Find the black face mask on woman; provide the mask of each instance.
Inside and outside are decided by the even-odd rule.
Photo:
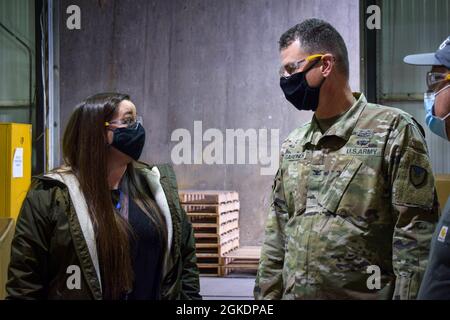
[[[311,67],[304,71],[296,73],[288,77],[280,77],[280,86],[284,93],[286,98],[292,105],[299,110],[309,110],[316,111],[319,105],[319,101],[320,89],[324,82],[326,78],[324,78],[320,85],[316,89],[309,86],[306,78],[306,74],[321,60],[317,60]]]
[[[145,142],[145,128],[139,123],[135,123],[137,124],[131,127],[117,128],[112,130],[114,135],[111,145],[112,146],[123,153],[129,156],[136,161],[138,160],[142,153]]]

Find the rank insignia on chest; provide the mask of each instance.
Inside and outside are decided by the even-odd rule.
[[[410,180],[413,185],[417,188],[421,187],[422,186],[426,183],[428,174],[426,169],[423,168],[419,166],[414,165],[410,165]]]
[[[374,133],[374,130],[368,129],[360,129],[355,132],[356,135],[361,138],[369,138],[373,137]]]
[[[357,145],[362,147],[369,146],[370,140],[368,139],[359,139],[361,140],[357,140],[356,143]]]

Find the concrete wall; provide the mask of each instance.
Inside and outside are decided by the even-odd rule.
[[[194,120],[202,121],[203,131],[209,128],[218,128],[225,134],[225,129],[280,129],[280,141],[291,131],[311,118],[311,113],[297,111],[286,102],[279,87],[278,71],[279,67],[278,38],[285,30],[306,18],[319,17],[329,21],[341,32],[348,46],[351,64],[351,83],[354,90],[359,89],[359,2],[355,0],[340,0],[338,5],[334,0],[311,1],[293,0],[151,0],[80,0],[62,0],[61,7],[60,61],[61,91],[61,120],[63,129],[74,106],[85,97],[96,92],[116,90],[129,93],[143,116],[148,138],[142,160],[149,162],[171,162],[171,150],[178,143],[170,141],[173,130],[184,128],[193,134]],[[261,244],[273,176],[260,176],[260,165],[197,165],[175,165],[180,188],[238,190],[241,200],[241,243],[245,245]],[[80,5],[82,17],[82,30],[69,31],[65,26],[66,9],[71,4]]]

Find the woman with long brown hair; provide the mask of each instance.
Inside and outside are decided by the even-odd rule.
[[[148,165],[138,161],[145,143],[145,131],[128,94],[105,93],[92,96],[76,107],[67,125],[63,139],[63,166],[45,175],[35,178],[24,202],[18,220],[12,247],[7,286],[8,298],[35,299],[200,299],[198,273],[195,255],[195,246],[192,228],[179,202],[175,175],[170,165]]]

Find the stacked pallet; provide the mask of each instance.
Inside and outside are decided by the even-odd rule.
[[[241,247],[231,252],[226,253],[224,256],[224,268],[226,273],[230,272],[234,270],[240,270],[256,272],[257,271],[261,254],[261,247],[255,246],[248,246],[246,247]]]
[[[193,226],[196,243],[197,260],[201,275],[208,276],[224,276],[229,272],[224,267],[224,256],[239,247],[239,214],[240,206],[238,193],[234,191],[204,191],[180,190],[180,198],[182,206],[186,212]]]

